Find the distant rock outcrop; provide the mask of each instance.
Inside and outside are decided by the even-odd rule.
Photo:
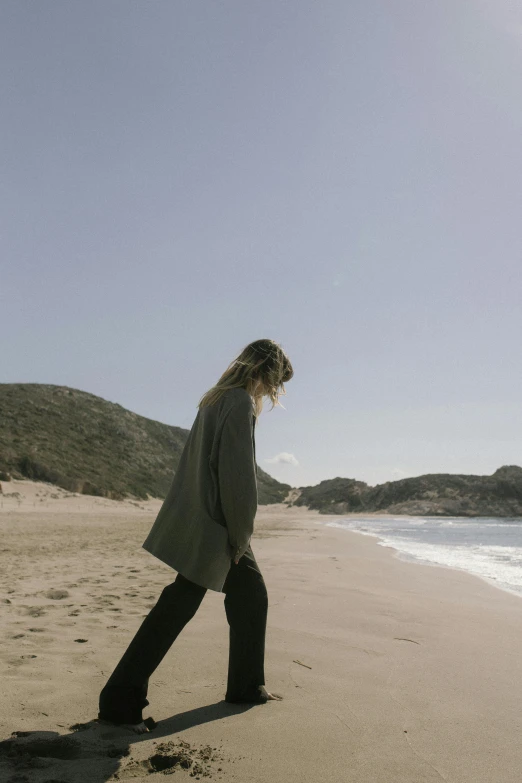
[[[376,512],[401,515],[522,517],[522,468],[518,466],[503,466],[490,476],[450,474],[429,474],[386,483],[372,487],[353,479],[341,478],[326,480],[315,486],[301,487],[299,496],[288,505],[304,505],[325,514],[339,514],[357,512]]]

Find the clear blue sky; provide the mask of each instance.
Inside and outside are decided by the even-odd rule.
[[[430,472],[489,474],[502,464],[522,464],[522,9],[510,1],[310,0],[235,2],[96,0],[3,0],[0,10],[2,243],[0,285],[1,381],[61,384],[88,391],[161,422],[191,428],[199,399],[246,343],[265,336],[282,343],[296,368],[281,409],[266,405],[256,432],[258,464],[278,479],[297,487],[342,475],[374,483]]]

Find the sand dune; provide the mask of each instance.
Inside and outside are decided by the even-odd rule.
[[[208,779],[230,781],[394,783],[440,781],[455,783],[518,783],[522,766],[520,706],[522,702],[522,600],[463,572],[402,562],[369,537],[324,526],[335,518],[281,505],[259,507],[252,547],[269,588],[269,608],[265,670],[267,688],[282,694],[285,700],[252,707],[224,703],[228,654],[228,629],[221,594],[208,591],[197,615],[184,630],[150,680],[148,715],[153,716],[158,726],[143,737],[96,722],[98,694],[142,620],[176,573],[140,548],[162,501],[120,502],[69,493],[52,486],[25,481],[4,482],[0,498],[2,607],[0,743],[0,779],[11,783],[65,781],[152,780],[163,770],[174,771],[177,780]]]

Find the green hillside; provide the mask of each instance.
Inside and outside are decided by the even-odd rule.
[[[132,412],[92,394],[64,386],[30,383],[0,384],[0,471],[14,477],[45,481],[75,492],[119,499],[131,495],[145,500],[148,496],[163,498],[167,493],[189,433],[187,429],[161,423]],[[258,499],[260,504],[283,502],[291,487],[277,481],[258,467]]]

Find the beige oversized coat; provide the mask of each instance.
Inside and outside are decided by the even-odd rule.
[[[142,547],[147,551],[188,579],[202,586],[220,592],[236,552],[241,557],[248,547],[253,530],[258,501],[255,451],[253,399],[243,387],[226,390],[214,405],[204,406],[199,409],[189,434],[170,488],[156,519]]]

